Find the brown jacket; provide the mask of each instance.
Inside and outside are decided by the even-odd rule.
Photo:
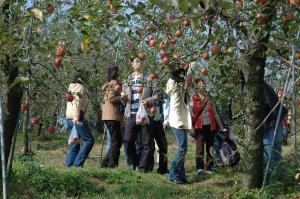
[[[102,90],[104,93],[104,102],[102,106],[102,120],[108,120],[121,121],[122,116],[121,115],[119,106],[120,108],[121,97],[120,93],[115,92],[115,85],[119,84],[117,80],[111,80],[111,81],[106,83],[102,86]]]

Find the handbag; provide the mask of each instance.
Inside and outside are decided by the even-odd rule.
[[[204,110],[204,109],[206,106],[208,101],[206,100],[200,110],[195,118],[192,122],[192,126],[194,126],[199,117]],[[194,138],[196,138],[195,131],[191,131],[193,130],[189,131],[190,136]]]

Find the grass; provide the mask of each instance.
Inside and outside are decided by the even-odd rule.
[[[23,156],[19,155],[15,156],[13,177],[9,179],[9,192],[10,198],[22,199],[25,198],[63,198],[152,198],[228,198],[296,198],[300,196],[300,188],[293,178],[296,172],[296,168],[300,168],[299,160],[295,160],[291,154],[291,147],[284,147],[285,159],[282,165],[272,177],[272,182],[268,184],[264,190],[248,190],[242,186],[242,168],[247,164],[243,160],[237,167],[231,168],[222,168],[212,175],[197,176],[195,170],[195,163],[194,159],[195,147],[195,142],[189,137],[189,148],[186,160],[186,172],[190,184],[184,185],[178,185],[167,181],[166,176],[153,173],[143,174],[127,169],[124,158],[123,147],[121,153],[119,169],[104,169],[99,167],[99,158],[101,146],[100,135],[86,163],[84,168],[75,168],[69,169],[65,168],[65,159],[67,152],[67,136],[62,134],[44,136],[40,141],[35,140],[32,142],[33,156]],[[169,165],[175,154],[175,142],[173,134],[168,133],[169,148]],[[19,136],[16,151],[21,151],[21,136]],[[39,150],[36,149],[39,144]]]

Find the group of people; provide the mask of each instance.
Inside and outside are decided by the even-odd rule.
[[[122,89],[120,89],[121,82],[118,79],[119,75],[119,71],[117,67],[111,67],[107,69],[106,82],[102,87],[102,91],[104,95],[102,110],[102,120],[106,127],[110,143],[106,154],[101,163],[102,167],[116,168],[119,165],[120,149],[123,143],[126,157],[127,165],[131,168],[139,172],[144,173],[153,171],[154,163],[155,142],[159,150],[159,165],[156,173],[167,174],[168,180],[180,184],[188,183],[185,171],[185,159],[188,148],[188,137],[189,133],[196,139],[196,171],[198,175],[204,173],[213,171],[215,163],[211,149],[214,145],[215,135],[218,132],[226,132],[230,126],[230,119],[226,120],[230,111],[224,118],[219,114],[208,93],[206,87],[206,82],[202,79],[198,78],[195,84],[192,95],[187,91],[186,72],[179,64],[173,63],[170,66],[170,75],[165,88],[161,88],[159,80],[143,73],[143,67],[141,61],[136,57],[132,62],[133,73],[129,76],[127,80],[122,82]],[[80,149],[80,142],[71,142],[66,161],[66,167],[79,167],[83,165],[95,142],[87,122],[87,109],[89,102],[90,95],[81,78],[80,73],[76,73],[73,81],[69,86],[69,90],[74,96],[74,100],[67,102],[66,118],[65,123],[67,129],[70,133],[75,129],[84,144]],[[177,143],[177,149],[176,154],[168,171],[168,148],[165,129],[168,125],[171,128],[175,136]]]

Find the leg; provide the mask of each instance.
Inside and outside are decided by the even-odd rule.
[[[179,183],[186,183],[187,181],[187,179],[185,173],[185,169],[184,165],[185,161],[185,156],[187,152],[188,142],[187,138],[187,134],[186,130],[173,128],[173,131],[175,135],[177,142],[178,147],[177,150],[175,158],[172,163],[169,175],[169,180],[171,181],[175,181]]]
[[[161,122],[157,122],[157,120],[154,125],[154,127],[155,127],[153,132],[154,134],[154,138],[156,142],[159,149],[159,166],[157,170],[157,172],[163,174],[167,173],[167,165],[168,161],[167,154],[168,150],[167,146],[167,142],[165,132],[163,128],[163,126]]]
[[[120,122],[118,121],[108,121],[104,122],[106,123],[110,133],[111,137],[111,146],[108,153],[109,154],[109,158],[108,167],[109,167],[113,168],[118,166],[119,159],[120,153],[120,148],[122,144],[122,141],[120,129]]]
[[[206,133],[205,138],[206,145],[207,161],[207,165],[206,169],[208,170],[212,170],[213,165],[214,167],[214,162],[213,155],[211,153],[211,148],[215,147],[214,146],[214,138],[215,132],[209,131],[210,132]]]
[[[78,132],[78,134],[84,142],[82,147],[74,162],[74,166],[78,167],[83,166],[84,163],[94,144],[94,139],[91,132],[87,122],[79,122],[81,123],[75,126]]]
[[[195,129],[196,145],[196,169],[197,171],[204,170],[204,142],[205,136],[203,132],[203,129]]]
[[[105,124],[104,122],[104,133],[106,133],[106,144],[105,148],[106,152],[105,156],[101,163],[101,167],[107,167],[108,165],[109,158],[109,154],[108,152],[111,146],[111,137],[109,131],[109,130]]]
[[[135,145],[135,141],[137,137],[137,134],[139,130],[139,128],[136,124],[135,117],[131,116],[133,117],[127,118],[126,117],[125,126],[125,133],[124,137],[125,147],[125,151],[127,152],[128,158],[128,162],[129,160],[132,164],[134,170],[138,165],[138,157],[136,151]]]
[[[80,144],[71,144],[69,147],[67,156],[66,161],[66,166],[69,167],[73,166],[74,160],[76,159],[76,155],[77,156],[80,149]],[[71,119],[67,119],[63,122],[65,123],[65,127],[67,131],[69,134],[70,135],[74,125],[72,120]]]
[[[153,170],[154,160],[154,142],[152,128],[151,130],[150,125],[145,125],[147,126],[141,126],[141,132],[140,130],[141,135],[142,145],[142,153],[141,158],[139,164],[139,169],[142,171],[148,172]]]

